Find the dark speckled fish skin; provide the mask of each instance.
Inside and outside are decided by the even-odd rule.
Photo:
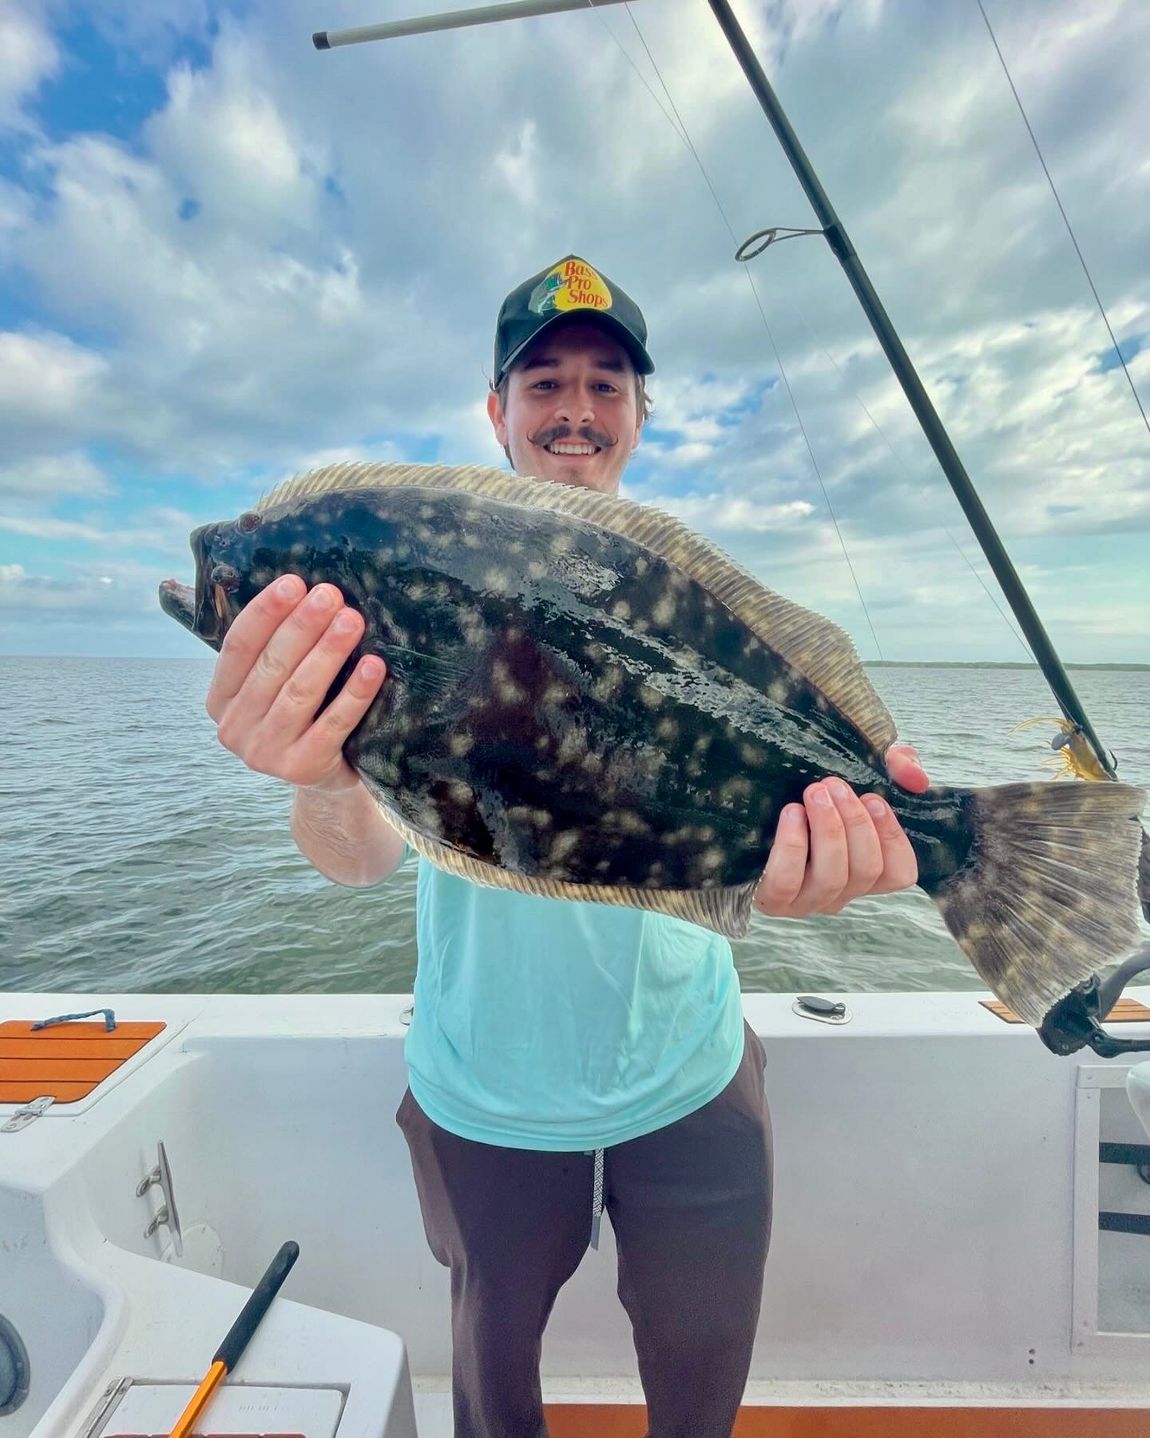
[[[646,889],[704,889],[745,884],[762,875],[781,808],[829,773],[888,797],[902,818],[919,856],[924,886],[959,867],[969,846],[961,794],[938,790],[923,798],[892,791],[881,758],[819,691],[692,578],[625,537],[547,510],[531,511],[479,496],[409,488],[308,498],[267,513],[251,537],[232,526],[210,526],[195,538],[201,577],[225,562],[242,576],[232,601],[239,608],[275,576],[287,572],[336,584],[366,619],[366,633],[336,689],[361,653],[380,653],[391,674],[375,704],[345,745],[345,755],[389,806],[417,830],[481,860],[523,875],[574,883]],[[201,581],[199,625],[211,626],[213,597]]]

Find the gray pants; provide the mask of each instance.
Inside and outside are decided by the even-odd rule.
[[[728,1087],[704,1107],[665,1128],[606,1150],[604,1200],[618,1250],[618,1294],[630,1318],[648,1412],[648,1438],[729,1438],[745,1386],[760,1307],[771,1220],[772,1138],[763,1080],[765,1058],[761,1043],[747,1024],[742,1063]],[[455,1438],[547,1438],[539,1374],[543,1331],[561,1286],[573,1275],[589,1245],[594,1163],[591,1154],[519,1150],[468,1141],[429,1121],[407,1090],[396,1117],[408,1143],[428,1242],[436,1259],[451,1270]]]

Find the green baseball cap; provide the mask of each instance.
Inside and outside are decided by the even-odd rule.
[[[555,323],[571,316],[591,319],[625,346],[639,374],[652,374],[654,365],[646,350],[647,328],[640,309],[628,295],[580,257],[570,255],[523,282],[507,296],[500,309],[496,330],[494,360],[495,368],[494,385],[498,385],[529,343]]]

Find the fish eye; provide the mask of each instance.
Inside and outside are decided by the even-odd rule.
[[[240,531],[244,533],[249,533],[255,530],[261,524],[261,516],[257,513],[253,511],[249,511],[242,514],[237,521],[237,526]]]

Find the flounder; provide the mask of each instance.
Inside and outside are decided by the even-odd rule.
[[[887,799],[915,848],[921,885],[988,987],[1035,1027],[1072,987],[1138,944],[1136,884],[1144,793],[1118,783],[1025,783],[908,793],[889,782],[883,759],[896,730],[843,630],[764,587],[711,543],[658,510],[610,496],[486,469],[351,463],[325,467],[287,482],[234,522],[204,526],[193,533],[196,590],[165,580],[159,594],[163,609],[216,649],[241,608],[280,574],[335,584],[366,621],[365,635],[332,689],[334,695],[363,653],[379,654],[390,673],[343,750],[398,832],[427,860],[468,880],[543,896],[627,905],[669,913],[735,938],[745,934],[780,812],[814,781],[832,775]]]

